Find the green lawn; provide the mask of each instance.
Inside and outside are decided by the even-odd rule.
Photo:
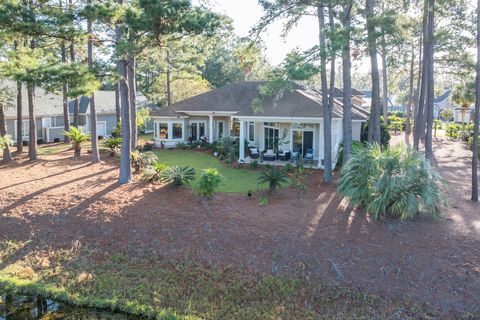
[[[267,189],[267,185],[257,185],[257,180],[261,172],[248,169],[237,169],[225,166],[222,163],[212,156],[202,152],[187,150],[160,150],[155,152],[159,159],[159,161],[169,166],[175,165],[192,167],[196,170],[197,178],[192,185],[195,188],[198,183],[198,179],[201,173],[202,169],[215,168],[223,175],[225,179],[220,191],[226,193],[245,193],[249,190],[255,191]]]

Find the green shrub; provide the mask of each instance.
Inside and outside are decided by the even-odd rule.
[[[104,146],[109,149],[111,157],[116,155],[119,154],[120,149],[122,141],[123,140],[119,137],[115,137],[113,136],[104,140]]]
[[[268,199],[265,197],[259,197],[257,203],[259,206],[263,207],[268,205]]]
[[[446,132],[447,137],[448,137],[455,140],[459,138],[460,134],[461,125],[455,123],[451,123],[447,125]]]
[[[310,176],[310,171],[302,166],[298,166],[294,168],[293,168],[291,177],[292,177],[294,187],[295,187],[301,191],[303,191],[307,190],[307,181],[309,174]]]
[[[143,179],[149,182],[154,183],[161,181],[161,176],[162,172],[168,167],[164,164],[159,162],[153,164],[146,167],[143,171]]]
[[[468,138],[468,143],[467,141],[469,149],[473,151],[473,136],[472,136]],[[479,158],[480,156],[480,146],[479,144],[478,150]],[[480,141],[480,136],[479,139]]]
[[[385,127],[382,123],[381,125],[381,145],[387,147],[389,144],[391,137],[387,127]],[[365,123],[362,128],[361,133],[361,142],[365,142],[364,143],[368,141],[368,123]]]
[[[437,217],[446,203],[444,192],[444,181],[437,172],[416,150],[408,149],[402,145],[384,149],[375,144],[353,154],[349,160],[342,168],[338,184],[338,192],[347,199],[350,205],[365,207],[367,212],[371,213],[374,219],[389,218],[404,220],[411,219],[419,214],[423,214]]]
[[[187,166],[173,166],[163,169],[160,175],[161,180],[173,185],[177,186],[181,186],[189,183],[195,179],[195,169]]]
[[[257,169],[259,164],[258,165],[258,161],[257,160],[253,160],[252,162],[251,160],[250,167],[252,169]]]
[[[283,184],[286,184],[288,181],[287,177],[284,171],[275,167],[266,167],[264,171],[261,174],[258,179],[258,183],[268,183],[270,192],[274,191]]]
[[[178,142],[177,144],[176,142],[176,147],[180,149],[185,150],[190,147],[184,142]]]
[[[154,143],[149,142],[145,142],[143,145],[142,151],[146,152],[148,151],[152,151],[155,145]]]
[[[352,154],[356,152],[361,149],[363,149],[365,148],[365,144],[361,142],[357,141],[353,141],[352,144]],[[338,160],[337,161],[337,166],[341,166],[343,164],[344,152],[343,148],[343,144],[340,145]]]
[[[217,169],[211,168],[207,169],[204,169],[202,172],[199,183],[198,187],[198,191],[200,195],[208,196],[212,196],[217,188],[219,187],[223,180],[223,176],[219,173]]]
[[[158,161],[158,159],[156,155],[152,152],[148,152],[142,153],[137,150],[131,152],[131,155],[132,165],[135,169],[135,172],[138,172],[143,168],[147,166],[152,165]]]
[[[0,150],[2,150],[7,147],[13,145],[13,141],[11,136],[9,135],[5,135],[4,137],[0,136]]]
[[[290,163],[286,163],[284,167],[283,168],[284,172],[288,173],[292,173],[294,170],[294,168],[292,164]]]

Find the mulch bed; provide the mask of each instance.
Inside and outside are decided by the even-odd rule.
[[[100,249],[104,252],[125,251],[133,256],[147,254],[153,250],[167,258],[182,258],[187,256],[200,262],[221,266],[234,265],[251,271],[287,275],[308,275],[313,281],[336,282],[370,293],[425,303],[451,316],[459,312],[476,312],[480,305],[480,205],[469,202],[470,152],[461,143],[444,140],[435,143],[436,162],[448,183],[449,210],[439,221],[421,220],[405,223],[373,221],[360,210],[349,209],[335,193],[335,184],[321,184],[321,171],[314,171],[309,180],[309,188],[304,194],[293,188],[285,188],[274,194],[258,193],[249,198],[246,194],[218,194],[207,200],[197,196],[189,189],[146,184],[138,176],[132,184],[117,186],[118,162],[104,156],[104,163],[91,165],[87,154],[73,160],[71,152],[42,157],[38,162],[19,161],[15,164],[0,167],[0,239],[32,240],[35,244],[66,248],[78,243]],[[256,202],[259,196],[268,196],[268,206],[260,207]]]

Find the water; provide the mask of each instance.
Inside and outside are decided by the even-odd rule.
[[[94,320],[105,319],[128,320],[134,320],[139,318],[123,314],[93,309],[89,309],[73,307],[47,299],[35,296],[30,296],[11,294],[4,292],[0,297],[0,320],[45,320],[68,319],[76,320],[77,319],[90,319]]]

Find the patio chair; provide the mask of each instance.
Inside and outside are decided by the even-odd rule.
[[[250,148],[250,157],[253,159],[255,159],[259,157],[259,153],[258,148]]]
[[[296,162],[299,158],[299,152],[297,151],[293,151],[291,154],[291,160],[292,162]]]
[[[279,160],[284,161],[289,161],[291,156],[291,154],[289,150],[280,150],[278,156],[279,156]]]
[[[276,156],[275,152],[271,149],[268,149],[263,155],[263,160],[266,161],[275,161],[276,157]]]
[[[307,149],[307,151],[304,157],[304,162],[309,162],[313,163],[314,150],[312,149]]]

